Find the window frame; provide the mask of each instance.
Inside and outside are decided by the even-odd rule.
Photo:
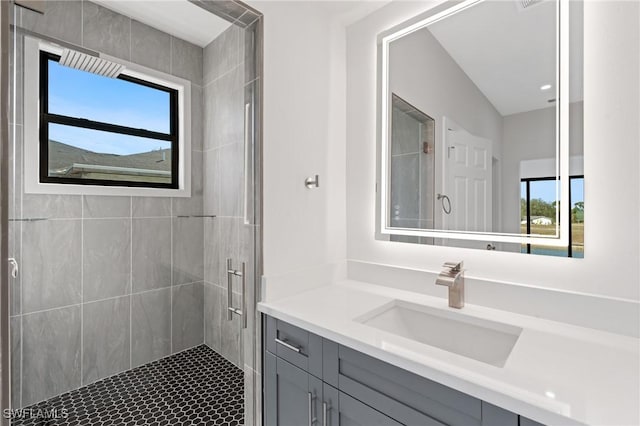
[[[168,134],[131,128],[115,124],[57,115],[62,121],[71,120],[71,125],[80,128],[108,131],[119,130],[111,133],[119,133],[171,142],[172,182],[144,182],[124,180],[88,179],[48,176],[48,136],[46,149],[42,149],[42,134],[49,132],[43,124],[48,124],[41,114],[46,110],[41,91],[49,89],[40,82],[44,77],[40,59],[43,54],[60,56],[64,49],[53,43],[29,36],[25,36],[24,77],[24,152],[23,156],[24,172],[24,192],[33,194],[141,196],[176,197],[191,197],[191,81],[104,54],[99,54],[102,58],[120,63],[126,67],[121,75],[122,79],[155,88],[160,88],[166,91],[174,91],[175,97],[170,95],[171,111],[175,112],[175,117],[170,117],[173,127]],[[68,122],[54,122],[54,124],[69,125]],[[175,143],[170,139],[175,137]]]
[[[170,130],[169,134],[124,126],[75,117],[55,114],[48,112],[49,78],[49,61],[59,61],[61,56],[41,49],[39,54],[40,68],[39,85],[40,119],[39,123],[40,129],[39,139],[40,153],[39,159],[40,167],[40,182],[47,183],[116,186],[129,186],[178,189],[178,178],[179,150],[177,90],[130,76],[125,73],[120,74],[117,79],[144,86],[169,93],[170,117]],[[95,179],[49,176],[49,127],[50,123],[139,137],[163,141],[171,143],[171,183],[122,180]]]
[[[547,181],[556,181],[560,179],[554,177],[537,177],[533,178],[521,178],[520,182],[526,184],[526,224],[527,234],[531,234],[531,208],[530,201],[531,203],[530,184],[532,182]],[[573,258],[573,230],[571,224],[571,208],[569,208],[568,217],[569,228],[568,233],[568,238],[569,240],[567,248],[567,258]],[[584,179],[584,174],[580,175],[569,175],[569,206],[571,207],[572,202],[571,185],[571,181],[575,179]],[[531,245],[529,242],[526,246],[526,254],[532,254],[531,249]]]

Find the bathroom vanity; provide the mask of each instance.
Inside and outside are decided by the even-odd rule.
[[[638,339],[548,320],[469,304],[460,310],[449,308],[446,299],[353,280],[344,280],[277,300],[259,303],[259,309],[263,314],[263,418],[266,425],[481,425],[485,426],[559,424],[565,425],[636,424],[638,392],[630,378],[638,374]]]
[[[287,247],[317,253],[319,258],[288,263],[288,274],[279,266],[263,278],[263,300],[257,307],[263,314],[263,420],[266,425],[617,425],[640,425],[640,363],[637,291],[607,276],[612,261],[602,248],[586,262],[559,257],[582,257],[584,246],[579,229],[584,226],[584,204],[578,184],[584,184],[583,51],[606,52],[598,43],[585,47],[583,1],[501,2],[467,0],[415,7],[411,12],[395,4],[352,25],[347,32],[347,229],[346,255],[327,256],[326,252],[343,247],[344,241]],[[441,262],[464,259],[466,267],[451,265],[448,280],[437,282]],[[465,296],[456,280],[465,268],[468,272]],[[536,200],[553,207],[546,213],[534,213]],[[547,259],[498,252],[557,255]],[[604,213],[599,220],[604,230],[612,220]],[[449,303],[437,283],[450,287]],[[601,241],[615,240],[603,230]],[[596,93],[596,78],[586,84]],[[637,281],[637,267],[628,273]]]
[[[354,424],[371,426],[375,425],[486,426],[510,426],[527,425],[532,426],[540,424],[471,396],[412,373],[280,320],[265,315],[265,350],[264,355],[265,399],[265,425],[301,425],[306,424],[339,425]]]

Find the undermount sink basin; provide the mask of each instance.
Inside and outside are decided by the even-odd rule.
[[[370,312],[356,319],[356,321],[371,327],[460,355],[500,367],[504,366],[522,330],[516,327],[496,322],[470,317],[457,312],[452,312],[396,300],[391,303]]]

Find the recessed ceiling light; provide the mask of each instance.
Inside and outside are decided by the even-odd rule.
[[[548,90],[552,88],[552,85],[550,84],[545,84],[540,87],[540,90],[544,91]]]
[[[550,391],[546,391],[545,394],[548,398],[555,399],[556,396],[554,392]]]

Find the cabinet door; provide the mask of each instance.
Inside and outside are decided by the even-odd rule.
[[[334,387],[324,382],[323,391],[322,412],[320,425],[325,426],[340,426],[339,405],[339,391]]]
[[[539,423],[524,417],[520,417],[520,426],[544,426],[543,424]]]
[[[322,426],[355,426],[359,425],[366,426],[401,426],[398,422],[329,385],[325,383],[323,390],[323,398],[322,411],[320,419]]]
[[[518,426],[519,422],[518,415],[509,411],[483,401],[482,404],[482,426]],[[519,426],[523,426],[521,422]]]
[[[406,425],[433,426],[482,426],[482,407],[481,400],[409,372],[398,367],[340,345],[335,359],[331,364],[337,372],[338,389],[371,407]],[[324,375],[330,378],[331,372],[325,371]],[[324,365],[331,365],[327,361]]]
[[[357,400],[342,392],[339,392],[338,421],[339,426],[402,426],[400,423]],[[337,426],[333,424],[330,426]]]
[[[311,426],[318,425],[322,399],[322,382],[304,371],[283,360],[276,357],[272,353],[265,352],[265,393],[264,397],[265,411],[265,425],[270,426]]]

